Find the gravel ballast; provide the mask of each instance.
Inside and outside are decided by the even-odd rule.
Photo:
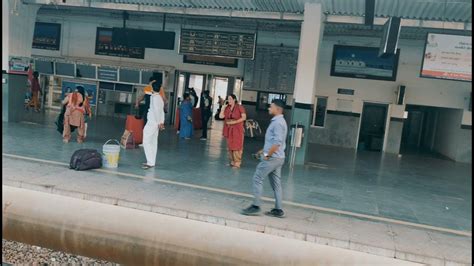
[[[34,246],[18,242],[2,239],[2,262],[15,265],[21,264],[26,265],[62,265],[66,264],[73,265],[101,265],[114,266],[119,264],[94,259],[82,256],[62,252],[36,246]]]

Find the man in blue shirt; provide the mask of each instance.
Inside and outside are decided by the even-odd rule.
[[[282,100],[274,100],[269,108],[269,112],[273,117],[271,122],[266,132],[265,138],[265,142],[263,150],[259,151],[258,156],[261,161],[258,165],[253,178],[253,183],[254,203],[249,207],[243,210],[241,214],[248,215],[256,215],[260,213],[261,199],[263,188],[263,179],[268,176],[274,193],[275,201],[275,208],[265,214],[276,217],[283,217],[284,213],[282,209],[282,205],[281,170],[285,160],[285,154],[287,131],[287,124],[283,115],[285,104]]]

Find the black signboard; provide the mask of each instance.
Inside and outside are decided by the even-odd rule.
[[[338,94],[349,95],[354,95],[354,90],[352,89],[338,88],[337,92]]]
[[[175,35],[176,35],[174,31],[157,31],[136,29],[126,28],[113,28],[112,41],[112,45],[122,45],[132,47],[139,47],[161,49],[174,50],[175,42]]]
[[[195,55],[184,55],[183,58],[183,63],[189,63],[196,64],[209,65],[227,67],[237,68],[238,66],[238,59],[234,58],[218,57],[207,56]]]
[[[296,71],[298,59],[298,48],[275,46],[258,46],[257,49],[255,60],[245,60],[244,73],[244,79],[243,90],[261,91],[273,93],[289,94],[293,93],[296,77]]]
[[[128,47],[124,45],[116,45],[112,44],[112,40],[113,30],[112,28],[105,28],[97,27],[96,41],[95,54],[98,55],[102,55],[111,56],[133,58],[144,59],[145,48],[141,47]]]
[[[396,80],[400,50],[399,48],[396,54],[382,58],[378,56],[379,48],[373,47],[348,46],[342,45],[334,45],[333,51],[333,55],[330,74],[334,76],[353,78],[383,80],[392,81]]]
[[[118,69],[114,67],[98,67],[98,78],[99,80],[116,81],[118,80]]]
[[[54,23],[50,23],[36,22],[35,25],[32,48],[38,49],[55,50],[60,50],[61,24]]]
[[[203,55],[224,57],[250,59],[253,59],[255,53],[256,33],[223,32],[217,31],[210,31],[190,29],[181,29],[179,52],[181,54]]]

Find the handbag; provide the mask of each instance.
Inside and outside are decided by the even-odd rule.
[[[126,129],[125,130],[121,138],[120,145],[122,148],[127,149],[132,149],[136,148],[136,145],[133,136],[133,132],[130,131]]]

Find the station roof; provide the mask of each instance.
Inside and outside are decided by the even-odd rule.
[[[123,4],[129,4],[175,8],[196,8],[246,11],[269,12],[302,13],[304,9],[304,4],[308,2],[313,3],[321,3],[325,13],[331,15],[358,16],[363,16],[365,12],[365,0],[90,0],[93,2]],[[472,22],[472,0],[376,0],[375,5],[375,17],[382,17],[397,16],[408,19],[429,20],[459,22]]]

